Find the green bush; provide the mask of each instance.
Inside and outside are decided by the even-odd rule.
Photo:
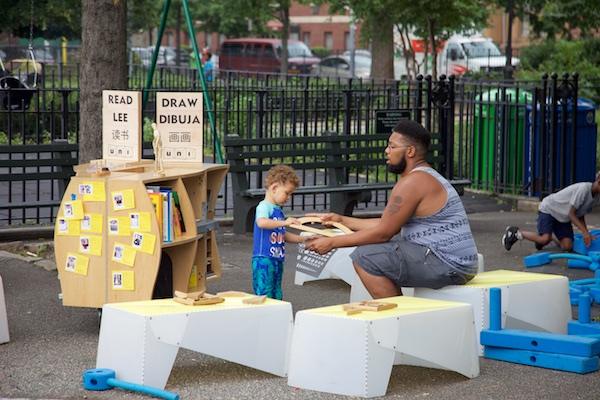
[[[320,58],[324,58],[330,55],[331,53],[332,52],[328,49],[323,47],[315,47],[311,49],[311,50],[315,56]]]

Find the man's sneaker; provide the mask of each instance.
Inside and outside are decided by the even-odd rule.
[[[507,227],[504,234],[502,238],[502,243],[504,246],[506,250],[510,250],[514,243],[518,241],[516,234],[518,230],[518,227],[510,226],[508,227]]]

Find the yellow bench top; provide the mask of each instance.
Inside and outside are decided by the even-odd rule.
[[[154,316],[170,314],[177,314],[195,312],[215,311],[233,309],[272,306],[291,305],[290,303],[283,301],[266,298],[264,303],[260,304],[246,304],[242,303],[243,297],[224,297],[225,301],[221,303],[206,305],[198,305],[192,306],[179,303],[170,298],[153,300],[129,302],[105,304],[105,307],[122,310],[135,314],[145,316]]]
[[[487,288],[510,284],[524,283],[528,282],[545,280],[560,279],[565,279],[565,277],[561,275],[557,275],[517,271],[501,270],[497,270],[495,271],[489,271],[478,273],[471,281],[464,285],[466,287],[476,287],[480,288],[482,287]]]
[[[466,303],[454,302],[442,300],[422,298],[418,298],[409,296],[398,296],[389,298],[377,299],[378,302],[394,303],[398,306],[389,310],[371,311],[361,311],[360,313],[348,315],[344,308],[343,304],[323,307],[300,311],[298,312],[302,313],[316,314],[344,318],[349,318],[361,320],[373,320],[427,312],[459,307],[471,306]]]

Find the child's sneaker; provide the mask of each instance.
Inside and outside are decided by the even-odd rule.
[[[510,227],[507,227],[504,234],[502,238],[502,243],[504,246],[506,250],[510,250],[514,243],[518,241],[516,234],[518,230],[518,227],[512,226],[508,226]]]

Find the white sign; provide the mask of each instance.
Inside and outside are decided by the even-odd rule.
[[[142,137],[141,130],[141,92],[104,90],[103,93],[103,107],[102,111],[103,117],[102,131],[103,145],[103,159],[108,160],[115,160],[127,162],[139,162],[141,158]]]
[[[203,156],[203,94],[195,92],[158,92],[157,96],[156,109],[156,124],[161,136],[163,147],[163,162],[202,162]]]

